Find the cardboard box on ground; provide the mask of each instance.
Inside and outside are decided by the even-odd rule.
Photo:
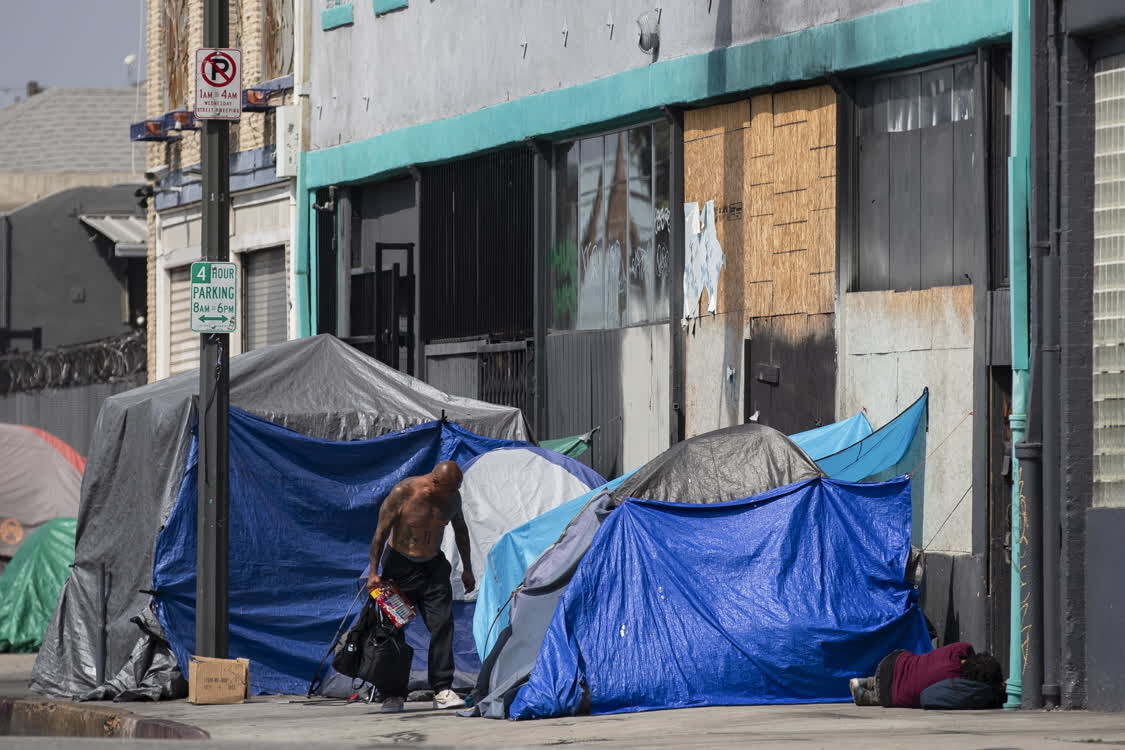
[[[236,704],[250,697],[250,663],[248,659],[224,659],[192,655],[190,660],[189,679],[189,703],[200,705]]]

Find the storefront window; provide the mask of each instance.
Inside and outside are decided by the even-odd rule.
[[[668,319],[670,188],[669,170],[670,130],[665,122],[567,143],[557,147],[555,165],[555,233],[549,259],[551,279],[550,322],[553,330],[582,330],[616,328]]]

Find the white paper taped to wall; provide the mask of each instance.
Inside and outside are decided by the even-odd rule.
[[[692,318],[699,317],[699,307],[702,293],[705,288],[709,295],[708,313],[714,314],[717,309],[717,290],[720,273],[725,264],[725,258],[717,234],[714,200],[708,200],[700,217],[699,203],[684,203],[685,228],[684,308],[683,325]]]

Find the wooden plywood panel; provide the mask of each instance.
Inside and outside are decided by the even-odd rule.
[[[773,253],[777,254],[808,249],[809,245],[808,237],[809,229],[807,220],[803,219],[786,223],[774,223],[771,242]]]
[[[747,141],[747,152],[749,156],[757,157],[773,153],[773,99],[772,95],[767,94],[753,97],[750,101],[750,127],[746,133]]]
[[[836,246],[836,237],[835,214],[834,209],[819,211],[813,211],[810,215],[808,231],[809,249],[812,254],[810,272],[830,272],[835,270]]]
[[[685,142],[721,134],[748,127],[750,123],[750,104],[748,100],[740,101],[693,110],[689,110],[684,113],[684,134]]]
[[[722,105],[687,113],[685,121],[685,192],[687,201],[716,200],[718,220],[717,231],[728,263],[720,278],[718,310],[724,312],[741,309],[750,317],[832,312],[835,292],[836,240],[836,94],[829,86],[756,96],[733,105]],[[742,211],[736,214],[728,209],[736,202],[741,202]]]
[[[837,172],[837,152],[835,147],[829,146],[820,146],[813,150],[814,158],[816,162],[816,173],[817,177],[835,176]]]
[[[816,146],[834,146],[837,142],[837,118],[836,95],[830,86],[821,86],[817,90],[819,96],[818,106],[810,115],[810,119],[814,126],[816,133]]]
[[[747,283],[746,300],[746,311],[749,318],[769,315],[774,306],[773,299],[773,281],[768,281]]]
[[[811,212],[823,209],[830,209],[836,207],[836,182],[834,177],[822,177],[818,176],[810,183],[808,207]]]
[[[775,127],[809,121],[811,113],[815,111],[821,105],[821,96],[820,87],[814,87],[781,92],[773,95],[773,103],[774,123]]]
[[[775,192],[772,199],[774,224],[779,225],[795,223],[807,220],[812,207],[810,203],[810,191],[804,187],[793,190],[782,192]]]
[[[696,140],[685,142],[685,201],[699,203],[701,211],[708,201],[714,201],[716,214],[716,233],[727,262],[719,278],[717,313],[743,309],[743,295],[742,282],[745,263],[743,248],[743,226],[746,212],[744,194],[744,137],[739,130]],[[722,112],[715,119],[727,118],[728,122],[735,123],[730,105],[721,105]],[[746,102],[742,102],[742,113],[747,111]]]
[[[774,288],[772,314],[779,315],[807,312],[811,294],[810,269],[810,253],[806,250],[796,250],[791,252],[775,252],[773,264]]]
[[[828,271],[814,272],[810,273],[808,282],[809,298],[808,313],[833,313],[835,309],[836,282],[834,269]]]

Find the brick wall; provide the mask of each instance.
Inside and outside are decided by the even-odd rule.
[[[168,111],[165,96],[167,56],[163,31],[165,4],[183,2],[187,14],[188,44],[188,107],[194,100],[194,75],[190,69],[194,64],[195,50],[203,46],[203,0],[147,0],[147,80],[146,85],[147,117],[158,117]],[[242,81],[244,89],[262,82],[266,0],[229,0],[230,14],[230,44],[242,49]],[[147,166],[167,165],[170,169],[179,169],[201,163],[200,132],[185,132],[179,141],[149,143],[147,151]],[[272,113],[246,113],[231,129],[231,153],[255,150],[274,143],[274,117]],[[155,290],[156,280],[155,213],[150,200],[149,217],[148,280],[148,371],[150,379],[154,379],[156,372],[156,327],[159,319]],[[275,96],[270,102],[279,105],[287,104],[290,94]]]

